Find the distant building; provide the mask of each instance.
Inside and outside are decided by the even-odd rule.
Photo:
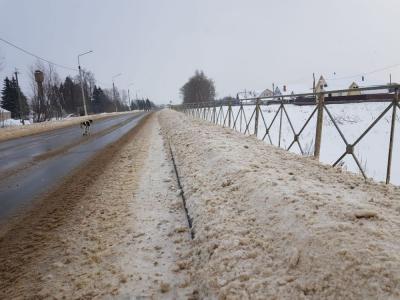
[[[315,92],[318,93],[325,91],[328,86],[327,82],[326,81],[322,75],[321,75],[318,81],[315,86]]]
[[[4,121],[6,120],[11,119],[11,112],[0,107],[0,121]]]
[[[329,97],[348,96],[357,96],[362,94],[360,90],[358,89],[360,88],[359,84],[354,81],[348,86],[347,87],[348,82],[335,80],[330,80],[326,81],[322,75],[320,79],[317,83],[316,86],[316,93],[323,91],[348,90],[346,89],[350,90],[346,92],[333,92],[328,94]]]
[[[271,97],[273,96],[273,92],[269,89],[265,89],[263,92],[262,91],[258,97],[261,98],[267,97]]]
[[[347,96],[350,96],[361,95],[361,91],[359,90],[359,86],[356,82],[352,82],[352,84],[347,88],[351,90],[347,92]]]

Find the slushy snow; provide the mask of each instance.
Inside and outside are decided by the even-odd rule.
[[[397,299],[400,295],[400,188],[390,185],[380,184],[331,166],[321,164],[310,158],[299,156],[228,129],[172,111],[163,111],[160,116],[165,138],[170,141],[175,155],[190,215],[193,219],[195,237],[192,250],[188,251],[182,265],[189,268],[201,299]]]

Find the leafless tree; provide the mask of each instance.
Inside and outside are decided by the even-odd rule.
[[[183,103],[194,103],[210,101],[214,100],[215,96],[215,86],[213,80],[205,76],[205,74],[201,71],[196,71],[194,75],[188,81],[180,90],[183,98]]]
[[[57,119],[62,117],[63,113],[61,103],[61,94],[59,89],[61,82],[60,77],[55,69],[53,65],[49,64],[45,70],[45,74],[44,89],[48,103],[47,103],[49,107],[48,111],[49,113],[48,118],[56,117]]]
[[[129,106],[129,101],[127,91],[123,89],[121,92],[121,101],[123,105]]]
[[[54,117],[59,118],[61,117],[63,113],[61,103],[61,95],[59,87],[61,83],[60,77],[52,64],[44,65],[39,59],[30,69],[31,86],[33,94],[31,102],[32,110],[34,114],[34,122],[40,122],[48,120]],[[37,85],[34,74],[36,70],[42,71],[44,75],[43,90],[43,97],[40,97]]]
[[[94,88],[95,88],[96,82],[94,74],[90,71],[83,69],[82,70],[82,77],[84,90],[86,102],[89,108],[91,107],[90,102],[92,100],[93,96]],[[80,79],[79,75],[75,75],[74,82],[80,85]],[[80,99],[82,99],[81,90],[80,92]]]
[[[29,76],[30,78],[30,84],[32,93],[31,102],[31,106],[33,114],[33,121],[36,122],[41,122],[45,120],[46,112],[46,108],[45,101],[44,97],[40,97],[37,84],[35,78],[35,71],[38,70],[42,71],[44,68],[43,63],[42,65],[40,61],[37,61],[34,65],[30,66]]]

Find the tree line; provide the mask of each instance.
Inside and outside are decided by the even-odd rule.
[[[7,76],[3,81],[3,86],[1,92],[1,107],[11,112],[11,118],[24,120],[31,119],[35,122],[40,122],[56,118],[61,118],[67,115],[84,115],[81,84],[79,76],[67,76],[63,81],[52,65],[45,65],[38,61],[30,70],[30,83],[32,96],[29,98],[20,90],[15,73],[10,77]],[[82,70],[83,91],[85,95],[87,110],[89,114],[94,114],[106,112],[137,110],[149,110],[155,105],[148,99],[139,99],[129,100],[125,91],[120,92],[116,89],[101,88],[96,82],[94,74],[86,70]],[[43,96],[41,97],[35,80],[34,73],[37,69],[44,74],[44,80],[42,84]]]

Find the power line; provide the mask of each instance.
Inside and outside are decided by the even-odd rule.
[[[46,62],[53,65],[64,69],[71,70],[76,72],[79,70],[69,67],[59,64],[53,62],[43,58],[33,53],[18,46],[0,37],[0,41],[1,41],[25,53],[38,59]]]
[[[396,64],[376,69],[371,71],[348,76],[338,77],[327,78],[327,80],[337,80],[354,78],[371,74],[383,71],[390,69],[396,68],[396,67],[400,66],[400,64]]]
[[[334,77],[326,78],[326,80],[330,80],[333,81],[338,80],[355,78],[380,72],[383,71],[395,68],[400,66],[400,62],[399,64],[395,64],[388,66],[372,70],[367,72],[350,75],[339,77]],[[304,83],[309,81],[304,77],[303,78],[295,80],[290,80],[287,82],[282,82],[275,85],[281,86],[279,85],[288,85],[288,86],[299,83]]]

